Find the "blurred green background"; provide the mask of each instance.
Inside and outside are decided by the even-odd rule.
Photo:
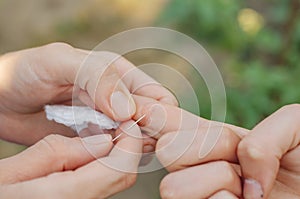
[[[300,81],[300,0],[267,0],[263,1],[249,0],[151,0],[146,1],[136,0],[84,0],[28,0],[24,1],[12,0],[0,0],[0,54],[8,52],[40,45],[56,41],[63,41],[80,48],[92,49],[100,42],[112,35],[131,28],[147,26],[157,26],[171,28],[186,34],[198,41],[205,47],[217,64],[222,74],[226,86],[227,100],[227,111],[226,122],[245,127],[251,128],[262,119],[285,104],[299,103],[300,95],[299,89]],[[137,65],[151,61],[151,57],[160,57],[161,62],[181,71],[189,80],[193,86],[201,103],[200,108],[202,117],[210,118],[210,100],[205,86],[201,79],[193,78],[193,71],[186,67],[184,62],[178,62],[174,56],[156,52],[147,51],[133,55],[127,55],[128,59]],[[159,182],[165,172],[159,171],[141,175],[136,186],[113,198],[159,198],[158,191]],[[0,146],[0,158],[7,157],[14,154],[23,149],[23,147],[1,141]],[[183,107],[193,112],[196,107],[190,107],[188,103]]]

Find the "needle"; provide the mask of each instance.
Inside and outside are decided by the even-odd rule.
[[[135,125],[143,119],[146,115],[145,114],[142,116],[127,128],[126,130],[129,130]],[[113,139],[112,138],[112,142],[113,142],[119,138],[123,133],[122,131],[120,134]]]

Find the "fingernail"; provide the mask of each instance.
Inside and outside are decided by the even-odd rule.
[[[219,193],[221,194],[214,195],[208,199],[228,199],[237,198],[235,197],[231,194],[227,193],[229,194],[226,193],[222,194],[224,193]]]
[[[143,152],[145,153],[149,153],[154,151],[155,150],[154,146],[150,145],[145,145],[143,148]]]
[[[255,180],[251,179],[245,179],[244,182],[244,188],[243,195],[245,199],[260,199],[264,197],[263,191],[261,186],[260,183]]]
[[[108,144],[112,140],[112,136],[109,134],[100,134],[102,135],[97,135],[85,137],[81,140],[83,141],[84,145],[90,149],[91,148],[95,148],[99,150],[99,146],[102,145]]]
[[[167,119],[167,116],[166,111],[162,105],[158,104],[155,104],[151,106],[148,111],[149,116],[148,117],[147,126],[142,127],[143,130],[147,132],[148,135],[155,137],[159,137],[161,130],[165,127]]]
[[[135,104],[131,96],[128,96],[124,94],[124,93],[120,91],[117,91],[113,93],[111,97],[111,106],[113,110],[114,114],[116,114],[117,117],[122,120],[128,119],[134,114],[136,109]]]

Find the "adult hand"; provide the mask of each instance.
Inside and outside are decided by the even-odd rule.
[[[215,126],[217,127],[201,127],[197,129],[193,129],[176,132],[171,132],[164,135],[157,141],[156,153],[160,161],[167,169],[170,173],[162,180],[160,187],[160,191],[162,199],[172,199],[187,198],[191,199],[210,198],[219,191],[222,197],[225,194],[232,194],[235,198],[241,196],[242,190],[240,178],[236,169],[231,165],[237,162],[236,150],[239,142],[240,142],[240,137],[229,128]],[[207,142],[214,142],[216,135],[220,135],[218,140],[210,152],[211,144],[207,144]]]
[[[136,113],[133,117],[135,121],[143,116],[146,116],[138,123],[141,128],[145,130],[148,134],[157,139],[166,134],[173,132],[193,131],[201,127],[218,126],[225,126],[232,129],[236,132],[238,132],[241,136],[246,134],[249,131],[243,128],[228,124],[224,124],[220,122],[208,120],[195,115],[178,107],[169,104],[163,103],[153,99],[146,97],[136,95],[132,95],[137,105],[137,109]]]
[[[156,154],[163,165],[172,173],[166,176],[161,184],[161,194],[162,198],[202,198],[209,197],[217,191],[228,188],[232,192],[241,195],[241,189],[239,177],[232,174],[233,170],[227,161],[233,162],[237,162],[236,153],[236,149],[241,137],[246,134],[248,130],[231,125],[208,120],[194,115],[180,108],[163,104],[153,100],[139,96],[133,96],[138,106],[137,111],[136,118],[146,114],[146,116],[139,124],[144,128],[153,133],[152,135],[159,139],[156,148]],[[202,144],[206,137],[207,133],[214,139],[219,138],[217,143],[209,155],[205,156],[214,144],[209,144],[204,148]],[[177,172],[180,172],[184,175],[177,175]],[[191,170],[195,168],[199,172]],[[213,164],[203,164],[211,162]],[[213,183],[208,183],[210,179]]]
[[[167,168],[171,173],[164,178],[161,184],[161,192],[162,198],[230,198],[234,199],[244,197],[245,199],[260,198],[300,198],[299,188],[300,184],[299,175],[300,162],[298,161],[300,152],[299,145],[299,141],[300,137],[298,133],[297,121],[300,110],[299,105],[290,105],[281,109],[255,127],[252,131],[244,130],[230,126],[223,128],[218,127],[202,128],[198,128],[196,132],[193,130],[177,131],[165,134],[158,140],[156,151],[160,160]],[[201,156],[203,150],[205,151],[205,142],[210,140],[207,136],[215,138],[214,134],[218,134],[221,131],[222,132],[215,146],[207,156]],[[242,190],[242,178],[246,179]]]
[[[113,53],[107,52],[90,52],[74,48],[66,44],[60,43],[55,43],[44,46],[6,54],[0,58],[0,138],[19,143],[26,144],[32,144],[49,134],[56,133],[68,136],[74,136],[74,133],[69,128],[46,119],[43,107],[46,104],[72,104],[72,91],[75,90],[73,97],[77,97],[83,102],[103,112],[112,118],[118,121],[125,121],[133,117],[136,111],[136,106],[134,101],[131,96],[131,93],[174,105],[177,104],[176,100],[170,92],[138,69],[132,64],[125,59]],[[112,60],[115,60],[111,65]]]
[[[244,199],[269,198],[300,198],[300,163],[299,159],[300,155],[300,127],[299,123],[300,117],[300,104],[295,104],[293,105],[289,105],[282,108],[256,126],[240,143],[238,149],[238,155],[244,179]],[[274,187],[277,188],[274,192]]]
[[[18,155],[5,159],[0,160],[0,198],[28,199],[26,198],[37,199],[43,198],[48,199],[70,199],[81,199],[106,198],[133,185],[136,178],[136,174],[142,151],[142,146],[141,133],[139,127],[135,125],[129,129],[128,127],[132,125],[134,121],[129,121],[122,124],[117,131],[117,134],[124,132],[116,144],[113,148],[110,135],[99,135],[83,138],[69,138],[58,135],[52,135],[48,136]]]

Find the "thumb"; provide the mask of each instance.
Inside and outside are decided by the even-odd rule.
[[[258,125],[239,143],[238,150],[238,155],[244,179],[244,189],[243,194],[245,199],[267,198],[273,187],[280,165],[280,161],[285,154],[291,149],[295,147],[299,144],[300,136],[299,130],[300,128],[299,122],[300,114],[300,105],[289,105],[279,110]]]
[[[49,135],[34,145],[19,154],[16,155],[9,158],[0,160],[0,168],[1,172],[0,177],[0,184],[10,184],[22,181],[29,180],[48,175],[54,172],[56,172],[75,169],[94,160],[96,158],[107,155],[112,147],[111,136],[106,134],[102,135],[98,135],[84,138],[82,140],[78,137],[74,138],[70,138],[58,135]]]

